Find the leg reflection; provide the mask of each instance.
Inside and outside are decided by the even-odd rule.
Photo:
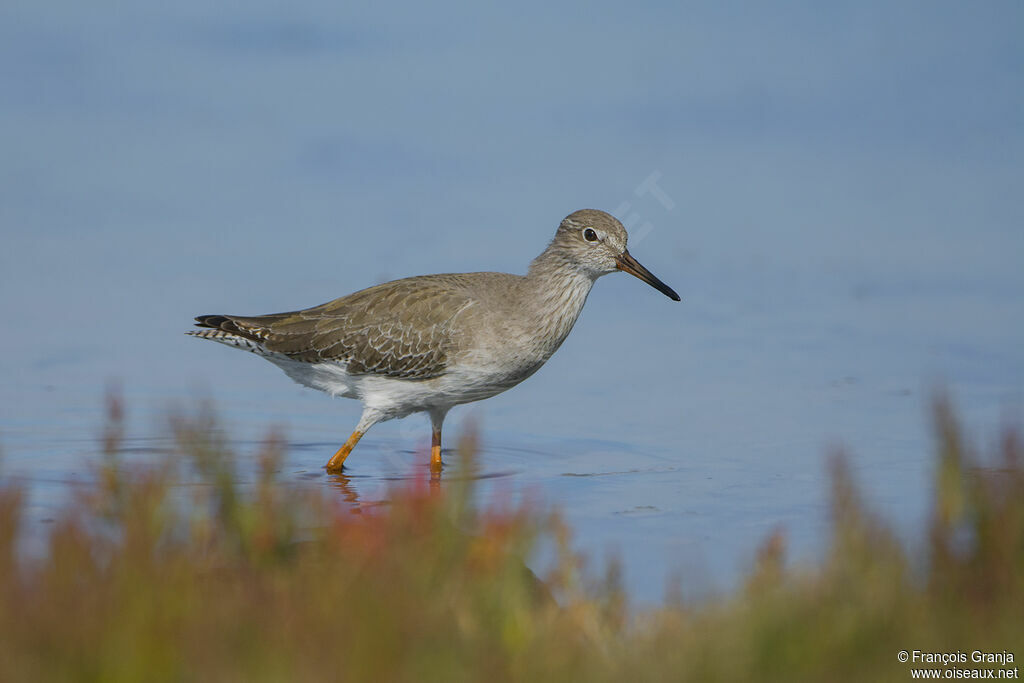
[[[332,473],[327,475],[328,484],[331,488],[340,492],[343,498],[352,508],[354,512],[361,512],[361,506],[358,493],[352,483],[350,477],[342,473]]]

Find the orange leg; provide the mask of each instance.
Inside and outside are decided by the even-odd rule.
[[[356,430],[332,457],[326,465],[326,469],[328,473],[339,473],[342,471],[344,462],[363,435],[363,431]]]
[[[432,430],[432,441],[431,452],[430,471],[435,474],[440,473],[442,468],[441,451],[441,431],[440,426],[435,426]]]

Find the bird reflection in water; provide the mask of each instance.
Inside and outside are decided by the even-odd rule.
[[[342,499],[348,505],[352,512],[361,514],[364,506],[383,504],[380,500],[369,504],[361,503],[357,486],[352,477],[342,472],[327,474],[327,483],[329,487],[340,493]],[[431,470],[428,477],[426,472],[415,478],[417,484],[425,482],[431,494],[440,494],[442,490],[442,472]]]
[[[350,507],[352,512],[361,513],[362,511],[358,493],[356,489],[353,485],[350,476],[341,473],[327,475],[328,486],[340,492],[342,498]]]

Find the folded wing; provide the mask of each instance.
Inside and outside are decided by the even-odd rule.
[[[350,375],[372,374],[405,379],[427,379],[443,375],[458,341],[452,333],[452,322],[463,310],[472,305],[472,299],[451,280],[458,276],[439,275],[385,283],[310,309],[258,316],[210,315],[196,317],[197,326],[218,329],[259,343],[269,351],[282,354],[296,361],[314,363],[328,361],[344,363]]]

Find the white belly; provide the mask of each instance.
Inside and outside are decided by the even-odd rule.
[[[270,360],[280,367],[287,375],[299,384],[337,396],[360,400],[367,407],[382,415],[382,419],[400,418],[413,413],[440,407],[446,408],[491,397],[516,385],[537,369],[531,369],[528,373],[518,372],[511,375],[506,371],[467,366],[461,366],[440,377],[422,380],[399,379],[380,375],[348,375],[341,364],[329,362],[319,363],[303,363],[284,358],[270,356]]]

